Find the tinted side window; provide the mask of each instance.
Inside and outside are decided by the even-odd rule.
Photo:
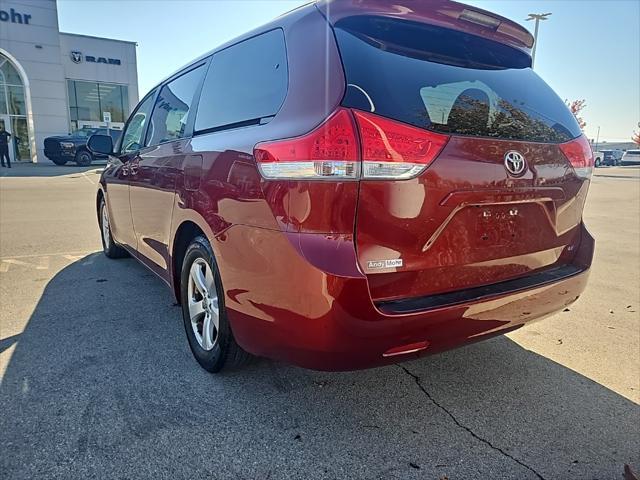
[[[188,116],[194,96],[204,74],[204,68],[201,66],[177,78],[162,87],[156,101],[147,138],[147,145],[154,145],[184,137]]]
[[[132,115],[127,125],[122,138],[120,153],[127,153],[136,151],[141,148],[143,141],[143,136],[147,122],[148,117],[150,116],[153,105],[154,93],[153,93],[140,103],[138,107]]]
[[[287,92],[288,74],[284,35],[281,30],[274,30],[242,42],[219,52],[214,55],[204,83],[195,123],[195,130],[200,131],[249,122],[258,123],[259,119],[275,115],[284,101]]]

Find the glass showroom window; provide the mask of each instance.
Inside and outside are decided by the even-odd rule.
[[[129,112],[129,106],[128,87],[123,85],[73,80],[67,80],[67,84],[70,113],[71,129],[75,130],[87,125],[95,126],[92,122],[102,123],[103,117],[103,112],[111,112],[112,124],[124,124]]]
[[[10,62],[4,55],[0,54],[0,122],[9,133],[11,133],[13,142],[11,150],[12,157],[21,160],[31,160],[30,146],[27,123],[27,116],[24,87],[20,75]]]

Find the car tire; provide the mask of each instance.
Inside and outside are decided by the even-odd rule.
[[[90,152],[86,151],[87,150],[83,150],[78,152],[77,152],[74,158],[74,160],[78,166],[88,166],[92,164],[93,158]]]
[[[203,236],[198,236],[191,242],[186,251],[182,265],[180,279],[180,292],[184,326],[190,348],[196,360],[202,368],[211,373],[235,369],[249,362],[253,357],[241,348],[235,341],[227,315],[224,300],[224,293],[219,272],[209,241]]]
[[[602,166],[602,163],[600,158],[596,158],[595,163],[595,167],[598,168]]]
[[[99,222],[104,255],[105,254],[109,258],[114,259],[127,257],[128,253],[125,249],[116,244],[111,233],[108,211],[104,197],[103,197],[100,203],[99,212]]]
[[[51,158],[52,162],[57,165],[60,166],[64,166],[67,162],[68,160],[64,158],[60,157],[53,157],[55,158]]]

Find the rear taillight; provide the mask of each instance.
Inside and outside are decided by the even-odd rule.
[[[448,141],[448,136],[431,132],[401,123],[376,115],[360,111],[354,111],[355,116],[358,124],[362,149],[362,177],[366,179],[405,179],[412,178],[423,172],[426,168],[440,153]]]
[[[366,112],[338,108],[325,122],[308,134],[295,138],[259,143],[253,152],[262,176],[267,179],[298,179],[319,180],[382,179],[402,180],[412,178],[422,173],[443,149],[448,140],[448,136],[431,132]]]
[[[353,121],[351,115],[347,109],[340,108],[322,124],[311,132],[300,137],[270,142],[264,142],[256,145],[254,153],[258,166],[263,177],[270,179],[346,180],[351,179],[357,179],[359,175],[359,151]]]
[[[589,178],[591,177],[594,165],[594,159],[592,150],[588,140],[584,135],[582,135],[575,140],[559,145],[559,146],[565,156],[571,164],[577,176],[584,178]]]

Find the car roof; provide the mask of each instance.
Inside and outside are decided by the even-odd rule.
[[[269,22],[234,38],[210,50],[189,62],[166,77],[152,88],[150,92],[193,66],[218,52],[243,41],[276,28],[286,28],[316,8],[331,23],[340,18],[357,15],[372,14],[390,17],[403,18],[410,14],[421,21],[462,31],[493,40],[518,49],[530,55],[533,44],[533,36],[527,29],[507,18],[486,10],[449,0],[432,0],[420,4],[412,0],[397,0],[393,2],[386,0],[315,0],[288,11]],[[459,18],[465,11],[488,17],[501,23],[494,31],[479,26],[472,21],[464,21]]]

